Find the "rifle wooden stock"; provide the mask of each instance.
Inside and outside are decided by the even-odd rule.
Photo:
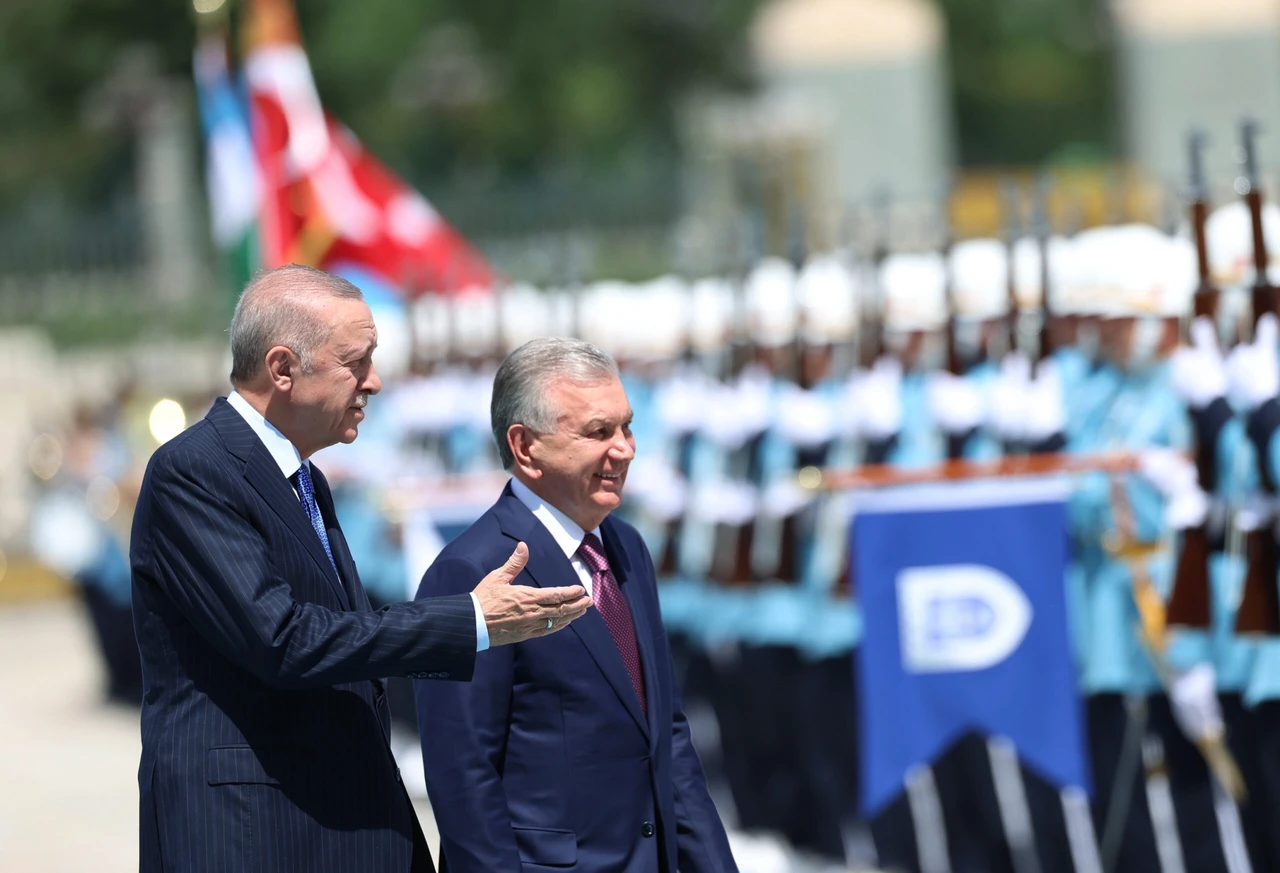
[[[1166,609],[1166,625],[1193,628],[1208,628],[1211,620],[1211,605],[1209,567],[1210,545],[1208,532],[1203,525],[1186,530],[1183,534],[1181,550],[1176,566],[1174,583]]]
[[[1166,622],[1170,625],[1201,629],[1209,628],[1212,620],[1212,604],[1209,562],[1211,549],[1209,532],[1206,523],[1184,531],[1166,612]],[[1202,167],[1204,135],[1197,131],[1189,137],[1192,200],[1190,211],[1191,226],[1197,254],[1198,284],[1194,297],[1194,314],[1216,323],[1219,290],[1212,285],[1205,228],[1209,209]],[[1215,461],[1217,446],[1198,439],[1195,450],[1198,483],[1205,492],[1212,494],[1216,488]]]
[[[1207,217],[1207,205],[1202,200],[1192,204],[1192,212],[1200,274],[1199,283],[1193,298],[1193,318],[1205,318],[1216,325],[1220,291],[1212,284],[1209,271],[1207,245],[1203,227]],[[1212,493],[1216,487],[1215,446],[1197,446],[1195,459],[1199,484],[1207,492]]]
[[[715,535],[715,547],[713,563],[710,574],[712,581],[729,586],[740,586],[752,584],[756,581],[751,559],[754,542],[754,523],[750,522],[742,525],[717,524]]]
[[[1247,533],[1245,540],[1245,552],[1248,565],[1240,604],[1237,611],[1236,630],[1238,634],[1274,636],[1280,633],[1280,591],[1277,587],[1277,549],[1274,530],[1269,523]]]
[[[1266,312],[1275,313],[1280,299],[1280,290],[1269,282],[1268,268],[1269,256],[1266,244],[1262,214],[1263,208],[1261,193],[1254,178],[1250,178],[1250,186],[1245,200],[1250,212],[1254,260],[1255,280],[1251,292],[1252,319],[1255,330],[1258,321]]]
[[[1265,516],[1245,537],[1246,576],[1236,619],[1237,632],[1244,634],[1280,635],[1280,595],[1277,591],[1277,575],[1280,565],[1272,519]],[[1258,321],[1266,313],[1276,311],[1277,290],[1268,280],[1268,257],[1263,220],[1263,205],[1257,168],[1254,138],[1257,132],[1257,125],[1248,120],[1242,126],[1243,151],[1248,188],[1244,198],[1250,212],[1255,275],[1251,296],[1253,326],[1255,335]],[[1257,463],[1261,466],[1266,463],[1266,457],[1260,452]],[[1275,490],[1263,484],[1267,491]]]

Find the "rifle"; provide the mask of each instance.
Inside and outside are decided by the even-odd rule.
[[[656,564],[656,574],[661,580],[677,575],[680,568],[680,543],[684,517],[682,513],[666,521],[663,527],[663,545]],[[681,434],[677,441],[675,466],[683,482],[688,483],[691,479],[695,431],[691,430]],[[684,376],[682,370],[699,365],[691,333],[686,333],[681,347],[668,373]],[[688,280],[688,270],[681,269],[677,270]]]
[[[794,582],[799,580],[799,557],[802,539],[809,533],[802,530],[801,517],[803,511],[796,511],[783,518],[777,537],[776,578],[784,582]],[[793,343],[794,384],[806,392],[814,388],[814,380],[810,379],[813,363],[812,356],[817,352],[808,348],[803,332],[803,326],[798,324]],[[792,213],[788,247],[788,258],[799,277],[809,255],[804,217],[798,210]],[[829,445],[796,453],[796,471],[809,466],[823,466]]]
[[[865,295],[866,299],[863,305],[859,328],[858,359],[862,368],[871,368],[883,350],[883,318],[884,294],[879,285],[880,268],[890,251],[892,228],[892,207],[887,191],[881,190],[876,194],[872,204],[873,219],[878,223],[876,240],[870,253],[871,266],[868,287],[874,289],[874,293]]]
[[[722,380],[727,385],[739,376],[755,356],[755,344],[750,332],[747,312],[746,281],[752,269],[765,253],[762,218],[754,211],[745,215],[741,228],[736,296],[736,328]],[[744,524],[734,525],[721,522],[716,524],[710,575],[713,581],[729,585],[745,585],[756,581],[752,565],[756,524],[753,518]],[[758,477],[760,440],[758,436],[732,452],[727,461],[731,478],[757,483]]]
[[[949,209],[950,203],[949,190],[942,195],[939,210],[939,219],[941,227],[940,255],[945,266],[946,283],[944,297],[948,310],[948,318],[944,329],[946,336],[946,371],[955,377],[962,377],[965,369],[959,346],[959,315],[951,265],[951,254],[955,240]],[[963,456],[964,447],[970,435],[966,434],[947,434],[947,458],[952,461]]]
[[[1184,531],[1172,588],[1166,610],[1166,624],[1194,628],[1209,628],[1211,621],[1211,597],[1209,571],[1211,540],[1207,522]],[[1194,318],[1204,317],[1215,323],[1220,291],[1212,284],[1205,230],[1209,208],[1209,196],[1203,169],[1203,155],[1206,139],[1203,131],[1195,130],[1188,137],[1190,173],[1190,221],[1197,254],[1198,283],[1194,296]],[[1216,453],[1216,435],[1198,435],[1197,418],[1193,415],[1193,432],[1197,432],[1195,455],[1198,483],[1206,493],[1212,494],[1217,487]],[[1183,342],[1190,339],[1184,328]]]
[[[1041,175],[1037,182],[1036,192],[1033,204],[1033,226],[1040,253],[1041,317],[1038,339],[1037,362],[1042,361],[1051,356],[1055,348],[1052,335],[1052,325],[1054,317],[1051,304],[1051,279],[1050,242],[1051,232],[1048,203],[1050,181],[1047,175]]]
[[[1011,354],[1019,350],[1019,329],[1020,313],[1017,292],[1017,277],[1015,267],[1015,251],[1020,233],[1019,194],[1017,186],[1013,180],[1007,178],[1000,181],[1001,198],[1005,207],[1006,220],[1004,232],[1006,245],[1008,310],[1007,321],[1006,352]]]
[[[1257,520],[1257,526],[1245,533],[1245,550],[1247,569],[1241,601],[1237,613],[1236,629],[1239,634],[1280,635],[1280,593],[1277,589],[1277,569],[1280,564],[1274,530],[1272,511],[1268,509]],[[1276,312],[1280,291],[1270,284],[1268,274],[1268,256],[1263,224],[1262,201],[1256,158],[1256,137],[1260,129],[1254,120],[1245,120],[1241,125],[1245,191],[1243,195],[1251,215],[1255,277],[1251,295],[1254,331],[1263,314]],[[1269,503],[1273,502],[1278,487],[1266,470],[1266,445],[1259,444],[1257,454],[1263,489]],[[1250,436],[1259,443],[1263,442],[1250,426]]]

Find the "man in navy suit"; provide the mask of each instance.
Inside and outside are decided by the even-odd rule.
[[[519,579],[544,587],[585,586],[595,606],[566,633],[481,654],[469,684],[416,683],[426,782],[442,840],[442,870],[451,873],[560,869],[597,873],[717,873],[736,870],[721,821],[711,801],[679,701],[650,556],[636,530],[609,515],[619,504],[635,445],[631,430],[632,412],[614,361],[591,345],[574,339],[533,340],[512,353],[497,371],[491,405],[492,427],[504,465],[514,476],[494,507],[444,549],[423,578],[417,602],[464,591],[517,542],[528,543],[530,558]]]
[[[381,387],[372,362],[377,332],[360,291],[343,279],[294,265],[256,276],[240,298],[231,327],[233,393],[199,422],[156,452],[147,469],[133,525],[131,553],[134,617],[144,674],[140,784],[140,870],[145,871],[432,871],[430,855],[389,748],[388,715],[381,678],[394,675],[459,680],[471,678],[477,651],[551,633],[584,612],[591,602],[574,584],[543,590],[509,584],[528,558],[523,545],[494,563],[502,566],[456,596],[371,608],[338,524],[326,478],[306,459],[322,447],[355,439],[368,397]]]

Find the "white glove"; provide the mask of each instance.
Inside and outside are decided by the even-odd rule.
[[[1212,665],[1206,663],[1196,665],[1173,679],[1168,693],[1175,719],[1185,736],[1194,741],[1224,734],[1224,724],[1220,706],[1216,691],[1216,675]]]
[[[833,424],[839,434],[846,437],[857,437],[861,430],[861,416],[859,412],[860,401],[858,394],[858,387],[864,374],[861,370],[854,370],[846,380],[838,402],[833,409]]]
[[[1143,451],[1139,458],[1138,471],[1161,495],[1168,499],[1187,490],[1198,487],[1197,470],[1192,461],[1183,454],[1173,449],[1162,447],[1155,447]]]
[[[650,461],[640,464],[635,462],[631,465],[627,481],[628,499],[634,500],[652,516],[661,521],[670,521],[683,515],[686,507],[688,487],[680,472],[664,461]]]
[[[1193,409],[1202,409],[1228,392],[1228,381],[1226,364],[1219,346],[1215,327],[1208,318],[1201,316],[1194,320],[1190,329],[1191,346],[1182,346],[1175,350],[1171,358],[1171,380],[1176,393]]]
[[[991,389],[989,405],[989,425],[1000,438],[1007,441],[1017,441],[1025,438],[1027,403],[1027,395],[1030,383],[1030,362],[1022,352],[1013,352],[1004,356],[999,373]]]
[[[1280,363],[1278,359],[1277,340],[1278,329],[1276,317],[1268,312],[1259,319],[1253,342],[1237,346],[1228,357],[1226,367],[1231,389],[1232,396],[1249,409],[1253,409],[1280,394]]]
[[[890,438],[901,430],[902,420],[901,388],[902,376],[901,363],[895,358],[883,355],[876,361],[871,369],[860,375],[854,385],[854,394],[858,408],[857,415],[862,436],[870,440],[881,440]]]
[[[1209,501],[1205,491],[1196,486],[1172,495],[1166,504],[1163,517],[1166,525],[1178,531],[1183,531],[1204,524],[1209,512]]]
[[[815,498],[814,493],[802,488],[792,480],[783,479],[775,482],[767,488],[761,498],[760,509],[763,515],[778,519],[785,518],[794,514],[812,503]]]
[[[734,387],[736,395],[735,401],[738,412],[742,419],[747,438],[753,437],[767,429],[770,423],[771,395],[771,378],[762,370],[747,370],[739,379]]]
[[[1199,485],[1196,467],[1189,458],[1176,450],[1165,448],[1152,448],[1143,452],[1139,459],[1138,471],[1166,500],[1164,515],[1165,523],[1176,530],[1183,530],[1203,524],[1208,514],[1209,498]]]
[[[762,399],[753,392],[740,390],[738,386],[726,385],[715,385],[704,396],[704,417],[702,423],[702,433],[715,444],[725,450],[733,450],[744,444],[767,424],[767,397]]]
[[[1065,397],[1057,367],[1050,359],[1039,361],[1034,378],[1027,385],[1024,420],[1024,437],[1034,443],[1065,432],[1067,422]]]
[[[780,398],[775,410],[774,423],[777,430],[789,444],[802,448],[811,448],[827,442],[835,435],[836,422],[835,411],[827,400],[815,393],[789,385]]]
[[[759,506],[759,496],[756,489],[747,483],[726,479],[707,483],[696,490],[689,505],[690,513],[698,520],[735,526],[741,526],[753,520],[757,514]]]
[[[972,380],[943,371],[930,374],[927,386],[928,401],[933,419],[945,433],[956,435],[965,434],[977,427],[984,418],[984,405],[981,393]]]
[[[687,374],[681,374],[658,388],[656,399],[657,417],[664,430],[669,434],[682,435],[695,431],[702,422],[708,398],[708,387],[707,380]]]

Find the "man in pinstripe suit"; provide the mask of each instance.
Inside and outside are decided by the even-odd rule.
[[[327,481],[306,459],[322,447],[355,439],[367,397],[381,388],[372,363],[377,328],[359,290],[343,279],[293,265],[258,275],[244,291],[231,324],[234,391],[201,421],[158,450],[149,464],[136,511],[131,549],[134,615],[144,674],[140,784],[140,870],[145,871],[432,871],[431,858],[391,753],[382,676],[470,680],[477,651],[552,633],[582,614],[591,603],[581,586],[537,589],[509,584],[528,560],[524,544],[468,593],[371,609],[336,518]]]

